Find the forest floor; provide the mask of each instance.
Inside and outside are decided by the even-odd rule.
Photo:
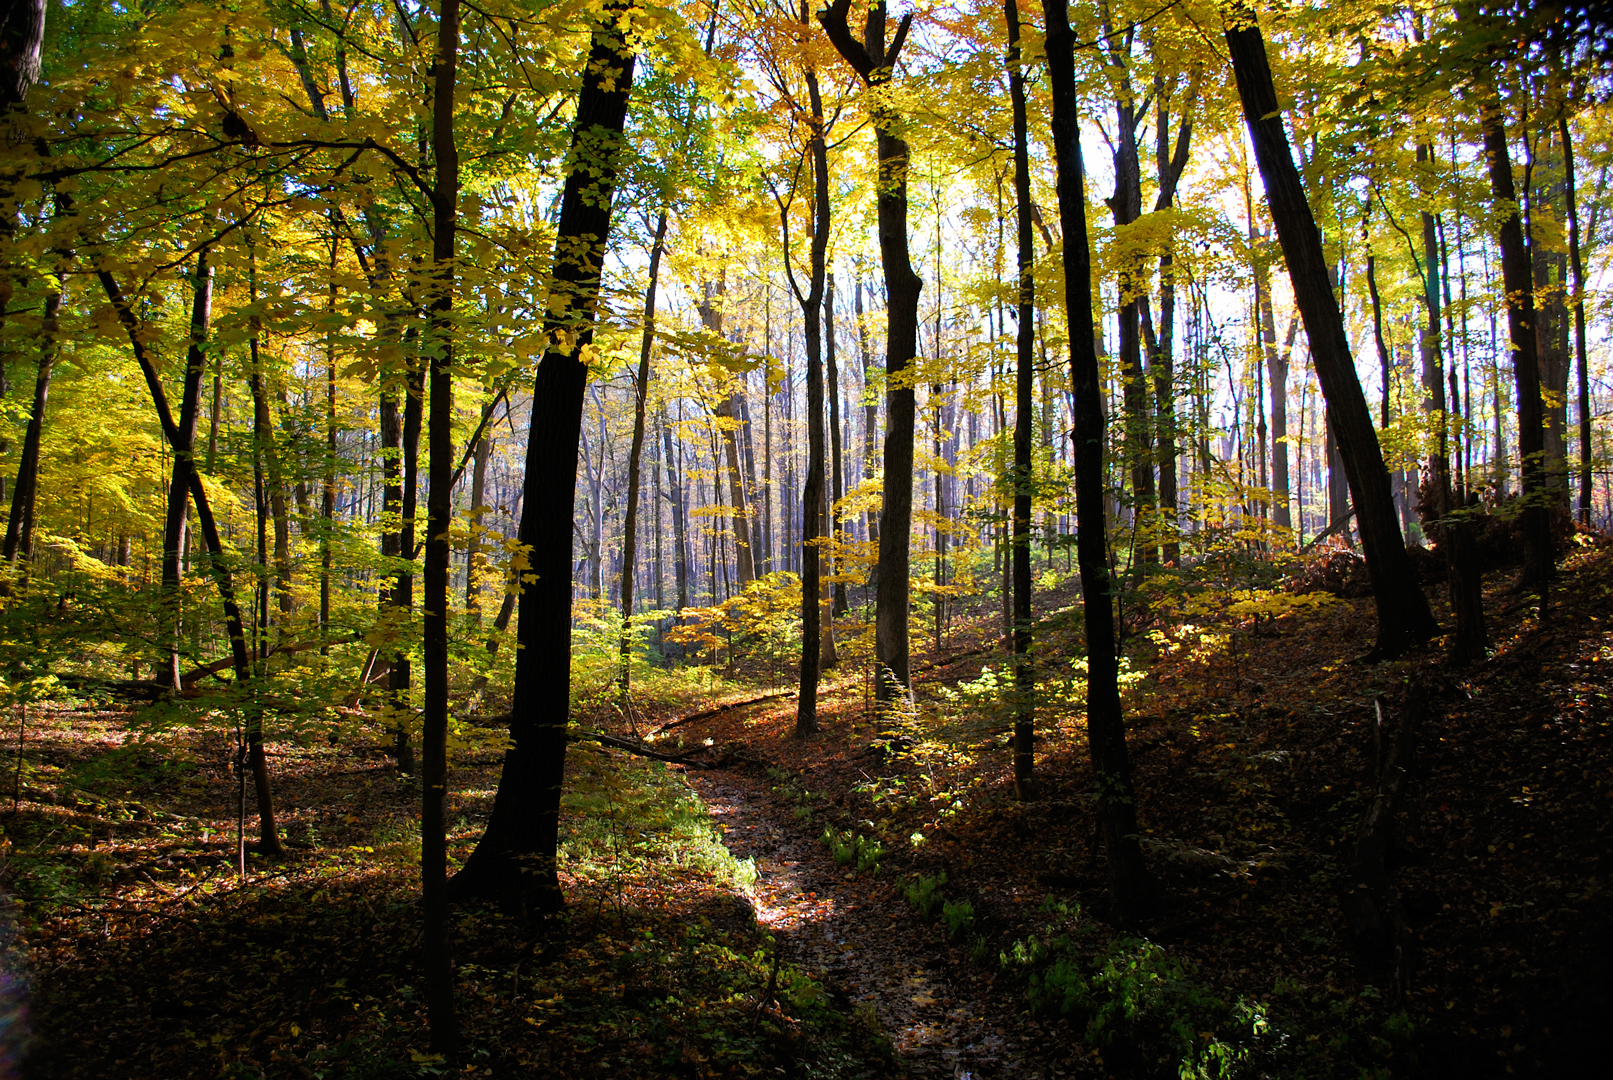
[[[825,686],[820,734],[797,740],[788,697],[724,711],[665,729],[654,745],[736,748],[723,769],[668,767],[581,743],[570,756],[564,830],[568,912],[536,926],[468,908],[454,918],[465,1055],[451,1068],[427,1055],[417,989],[418,787],[392,776],[378,731],[357,721],[271,745],[288,857],[273,863],[254,855],[237,878],[231,736],[223,718],[155,733],[136,710],[65,701],[30,708],[20,759],[8,724],[0,813],[12,935],[7,935],[7,1030],[35,1032],[23,1075],[40,1077],[789,1076],[1043,1077],[1216,1075],[1417,1077],[1584,1074],[1610,1002],[1609,798],[1613,796],[1613,549],[1584,546],[1565,560],[1548,621],[1498,581],[1487,602],[1494,656],[1465,672],[1447,672],[1436,649],[1392,664],[1360,664],[1374,625],[1369,601],[1344,602],[1220,634],[1196,631],[1135,641],[1126,701],[1145,852],[1163,887],[1160,907],[1124,932],[1106,921],[1078,699],[1052,691],[1039,718],[1038,798],[1016,801],[997,685],[1003,663],[977,623],[952,635],[941,657],[916,657],[917,707],[893,722],[872,719],[859,672],[836,673]],[[1336,896],[1340,868],[1374,784],[1376,697],[1394,717],[1410,684],[1438,687],[1414,763],[1393,881],[1415,924],[1415,963],[1407,986],[1352,947]],[[452,857],[466,857],[490,808],[499,754],[469,732],[451,779]],[[1045,622],[1043,666],[1074,687],[1077,620],[1056,614]],[[689,685],[640,706],[639,729],[650,732],[707,704]],[[726,701],[756,696],[729,684]]]

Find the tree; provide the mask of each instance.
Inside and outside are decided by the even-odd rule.
[[[1252,12],[1237,2],[1224,8],[1225,36],[1254,150],[1327,405],[1329,422],[1341,452],[1375,596],[1379,635],[1372,655],[1385,658],[1399,655],[1427,641],[1438,629],[1408,556],[1396,520],[1388,473],[1356,375],[1340,308],[1332,288],[1321,241],[1288,142],[1261,32]]]
[[[1032,464],[1035,316],[1034,246],[1025,82],[1020,41],[1020,17],[1016,0],[1005,0],[1004,12],[1008,38],[1007,60],[1013,116],[1014,187],[1016,210],[1017,277],[1014,456],[1012,518],[1014,688],[1014,773],[1016,789],[1022,799],[1032,795],[1034,782],[1035,671],[1031,660],[1032,632],[1031,514],[1033,485]]]
[[[897,134],[898,116],[882,95],[873,104],[878,160],[878,232],[887,296],[886,416],[887,430],[883,461],[884,471],[876,588],[876,658],[880,673],[876,683],[879,702],[887,705],[907,694],[910,686],[909,657],[910,556],[914,422],[916,409],[911,366],[917,351],[918,302],[923,283],[912,267],[908,245],[907,179],[910,154],[908,143]],[[888,48],[885,41],[886,4],[881,0],[869,8],[863,42],[854,39],[847,22],[851,0],[837,0],[817,17],[833,45],[871,91],[881,91],[893,82],[895,67],[911,26],[912,13],[904,15]]]
[[[1047,61],[1052,101],[1051,123],[1065,268],[1065,297],[1074,403],[1072,438],[1078,523],[1077,551],[1082,589],[1087,658],[1086,719],[1099,825],[1108,865],[1109,897],[1116,919],[1131,923],[1152,906],[1155,886],[1145,866],[1137,836],[1136,797],[1126,745],[1119,688],[1119,656],[1106,539],[1104,475],[1104,425],[1091,291],[1091,267],[1086,218],[1084,169],[1079,137],[1074,61],[1074,41],[1065,0],[1044,0]]]
[[[518,651],[511,712],[511,738],[488,826],[469,859],[451,883],[453,896],[497,899],[523,912],[552,911],[563,905],[556,868],[561,787],[564,770],[570,691],[572,528],[583,403],[614,188],[636,56],[628,42],[632,10],[621,0],[609,0],[593,33],[579,97],[555,243],[555,260],[544,324],[546,347],[536,373],[519,542],[527,547],[530,577],[519,598]]]

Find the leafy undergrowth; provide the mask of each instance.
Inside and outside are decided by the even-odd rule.
[[[845,886],[929,922],[958,979],[987,984],[1004,1009],[999,1025],[1029,1040],[1029,1061],[1049,1071],[1130,1076],[1432,1077],[1507,1074],[1572,1075],[1600,1057],[1594,1041],[1610,1008],[1609,798],[1613,796],[1613,549],[1582,545],[1564,561],[1545,627],[1532,600],[1492,581],[1487,601],[1493,656],[1468,670],[1449,671],[1437,646],[1395,663],[1361,664],[1374,633],[1371,601],[1342,602],[1133,638],[1125,694],[1145,853],[1164,890],[1160,908],[1123,931],[1105,917],[1105,867],[1095,834],[1079,692],[1079,616],[1055,614],[1042,623],[1037,799],[1020,803],[1012,791],[1002,658],[970,649],[988,630],[959,636],[962,663],[918,663],[918,703],[910,715],[875,722],[866,710],[864,682],[847,671],[820,704],[821,736],[794,740],[788,705],[715,716],[683,730],[683,737],[745,742],[772,763],[777,820],[846,848],[849,835],[882,849],[882,866]],[[1375,782],[1375,698],[1394,711],[1410,684],[1449,685],[1421,732],[1392,872],[1415,933],[1409,984],[1398,987],[1389,963],[1357,952],[1338,905],[1338,880]],[[1440,587],[1428,589],[1445,626]]]
[[[37,1077],[257,1077],[382,1078],[451,1075],[860,1077],[886,1075],[891,1064],[875,1027],[840,1013],[807,974],[778,962],[745,897],[751,871],[720,844],[698,799],[669,771],[588,747],[573,753],[569,769],[562,872],[571,905],[566,913],[533,926],[482,909],[458,912],[454,934],[465,1055],[452,1070],[425,1054],[424,1011],[415,969],[419,939],[417,786],[392,777],[379,747],[272,745],[285,831],[296,845],[281,864],[248,855],[247,876],[237,879],[229,748],[217,732],[171,731],[161,747],[126,742],[129,714],[60,705],[35,707],[30,717],[18,809],[3,820],[7,873],[31,985],[32,1044],[26,1074]],[[497,774],[495,754],[469,753],[451,779],[452,856],[465,858],[488,808]]]

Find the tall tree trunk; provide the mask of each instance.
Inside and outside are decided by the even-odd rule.
[[[466,544],[466,613],[474,623],[481,619],[482,594],[481,575],[486,565],[481,532],[486,514],[487,484],[488,472],[492,450],[491,424],[492,414],[497,404],[496,398],[483,406],[481,436],[475,441],[469,509],[467,513],[469,528]]]
[[[1534,319],[1535,311],[1529,251],[1523,235],[1504,121],[1498,103],[1486,106],[1483,117],[1483,135],[1493,198],[1501,217],[1498,240],[1517,395],[1518,439],[1522,464],[1523,510],[1521,515],[1525,544],[1525,561],[1521,586],[1544,588],[1554,575],[1554,555],[1547,508],[1543,407]]]
[[[1293,346],[1297,332],[1297,322],[1291,322],[1284,347],[1280,352],[1277,348],[1275,318],[1268,281],[1261,291],[1261,308],[1262,330],[1267,368],[1271,418],[1273,517],[1274,524],[1283,529],[1291,529],[1289,456],[1288,452],[1287,383]]]
[[[1345,467],[1377,607],[1378,635],[1374,656],[1396,656],[1427,641],[1438,628],[1404,546],[1395,516],[1388,474],[1356,374],[1337,298],[1332,288],[1321,241],[1284,129],[1261,31],[1251,11],[1235,0],[1225,8],[1227,42],[1250,135],[1289,272]]]
[[[460,26],[460,0],[441,0],[432,102],[434,172],[430,331],[435,340],[431,350],[427,526],[423,570],[423,661],[421,869],[424,923],[422,951],[431,1049],[452,1058],[458,1049],[459,1036],[455,1006],[447,886],[446,792],[448,775],[447,744],[449,712],[448,629],[454,444],[452,367],[456,351],[454,324],[456,227],[460,177],[454,118]]]
[[[826,515],[822,317],[826,275],[826,256],[831,220],[831,209],[823,108],[816,70],[810,66],[804,71],[810,106],[809,122],[811,134],[809,145],[813,182],[812,222],[809,247],[810,281],[806,294],[800,292],[791,270],[791,284],[802,309],[806,353],[807,469],[803,491],[802,604],[802,654],[799,670],[799,690],[795,734],[802,737],[818,731],[817,706],[818,683],[823,662],[823,626],[826,605],[822,604],[823,526]],[[809,23],[809,5],[802,0],[799,17],[804,29]],[[783,229],[788,238],[788,209],[784,209]],[[785,258],[791,257],[786,245]]]
[[[899,118],[888,104],[876,107],[874,116],[878,162],[877,226],[887,293],[887,419],[876,597],[877,697],[882,706],[909,695],[910,538],[911,534],[915,407],[915,390],[906,374],[916,356],[918,304],[923,281],[913,270],[909,253],[907,219],[908,144],[896,134]],[[885,39],[886,4],[881,0],[869,9],[863,43],[853,37],[846,22],[852,0],[837,0],[818,17],[832,43],[870,88],[889,86],[911,22],[911,13],[903,16],[888,50]]]
[[[1064,247],[1066,300],[1074,406],[1072,435],[1078,522],[1077,551],[1082,586],[1088,663],[1087,686],[1087,727],[1100,831],[1108,862],[1110,899],[1117,919],[1130,924],[1152,906],[1155,888],[1144,863],[1137,837],[1136,796],[1126,744],[1118,682],[1119,662],[1106,540],[1102,391],[1094,325],[1082,155],[1079,138],[1073,35],[1069,24],[1066,0],[1044,0],[1047,62],[1052,102],[1051,128]]]
[[[27,112],[24,98],[40,77],[42,69],[42,46],[47,14],[48,0],[11,0],[0,19],[0,151],[9,164],[0,167],[0,204],[9,207],[0,212],[0,332],[4,329],[12,297],[21,277],[16,271],[12,248],[17,226],[17,210],[12,200],[16,185],[24,170],[16,161],[17,151],[34,140],[23,119]],[[0,399],[6,395],[4,356],[0,354]]]
[[[724,394],[713,412],[718,419],[732,511],[731,530],[735,547],[736,569],[741,589],[755,579],[755,573],[744,481],[738,446],[737,429],[741,421],[742,384],[729,383],[718,387]],[[723,298],[726,292],[724,282],[706,282],[698,309],[703,326],[720,340],[724,340],[724,317]],[[718,366],[715,370],[718,380],[731,380],[735,377]]]
[[[415,538],[419,483],[419,450],[425,395],[425,370],[419,357],[406,348],[406,361],[409,365],[403,389],[401,427],[401,477],[398,555],[394,576],[390,614],[405,642],[411,636],[414,590],[414,567],[418,552]],[[408,647],[400,647],[393,660],[389,676],[388,692],[394,720],[395,760],[400,775],[415,773],[415,754],[412,742],[412,660]],[[405,334],[405,343],[418,344],[417,335]]]
[[[626,38],[630,12],[624,0],[610,0],[594,30],[577,106],[570,160],[583,163],[570,170],[563,189],[544,335],[555,344],[543,355],[536,374],[519,540],[531,546],[530,567],[535,579],[521,593],[511,735],[490,821],[473,854],[451,884],[456,895],[498,898],[521,911],[554,910],[563,905],[556,867],[560,802],[570,703],[571,580],[577,463],[586,380],[583,352],[592,342],[604,254],[608,242],[613,192],[635,60]]]
[[[1575,162],[1572,139],[1567,117],[1565,113],[1558,119],[1559,133],[1563,148],[1565,175],[1565,200],[1569,229],[1569,256],[1573,277],[1573,307],[1578,406],[1579,467],[1578,520],[1588,527],[1591,519],[1593,483],[1591,440],[1592,422],[1589,388],[1584,305],[1585,273],[1582,252],[1575,177]]]
[[[622,629],[619,645],[620,667],[619,684],[624,691],[630,689],[632,639],[631,624],[634,608],[634,569],[636,565],[637,527],[642,452],[644,442],[650,361],[653,347],[657,289],[668,221],[667,210],[660,211],[650,252],[648,285],[644,305],[639,364],[634,389],[634,426],[628,461],[626,503],[624,511],[621,588]]]
[[[1031,567],[1032,461],[1035,323],[1034,250],[1026,93],[1021,50],[1020,16],[1016,0],[1005,0],[1004,8],[1008,42],[1007,63],[1011,96],[1017,253],[1016,388],[1016,414],[1014,436],[1012,546],[1014,691],[1014,778],[1017,795],[1024,800],[1034,795],[1034,757],[1035,673],[1030,653],[1032,642],[1032,571]]]

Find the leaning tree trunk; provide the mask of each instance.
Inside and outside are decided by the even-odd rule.
[[[1083,594],[1088,661],[1087,688],[1087,729],[1100,829],[1108,862],[1110,899],[1117,919],[1130,923],[1152,906],[1155,888],[1143,860],[1137,834],[1136,796],[1126,744],[1118,682],[1119,662],[1113,597],[1106,545],[1103,392],[1096,348],[1082,157],[1079,138],[1073,33],[1069,25],[1066,0],[1044,0],[1047,62],[1052,102],[1051,126],[1064,245],[1065,284],[1074,408],[1072,436],[1078,521],[1077,552]]]
[[[1032,460],[1035,327],[1034,250],[1026,93],[1020,41],[1020,16],[1016,0],[1006,0],[1004,8],[1008,40],[1007,58],[1013,120],[1018,294],[1016,340],[1016,413],[1014,435],[1012,534],[1013,649],[1014,661],[1014,778],[1017,795],[1023,799],[1032,797],[1034,784],[1034,757],[1035,675],[1030,653],[1032,641],[1032,570],[1031,566]]]
[[[15,563],[20,554],[25,564],[32,561],[43,423],[54,364],[58,353],[58,321],[63,292],[59,286],[46,295],[39,341],[40,351],[31,411],[26,429],[3,547],[3,557],[7,563]]]
[[[571,594],[575,491],[587,368],[581,359],[592,340],[611,214],[612,196],[636,57],[626,39],[629,10],[625,0],[610,0],[593,32],[574,123],[571,160],[581,162],[568,174],[563,191],[544,336],[553,343],[540,361],[535,381],[519,541],[529,546],[532,580],[521,593],[509,746],[489,823],[473,854],[451,884],[456,895],[495,898],[522,911],[556,910],[564,904],[557,876],[558,827],[570,701]]]
[[[237,686],[250,689],[253,676],[245,629],[221,539],[202,478],[193,468],[190,473],[190,491],[209,556],[209,568],[216,584],[225,615],[226,630],[231,644],[231,657]],[[134,355],[145,380],[166,439],[177,460],[183,447],[194,446],[196,403],[192,401],[188,443],[183,423],[175,420],[147,344],[151,340],[111,273],[102,269],[96,274],[130,341]],[[284,855],[278,832],[263,737],[262,710],[249,692],[245,697],[246,720],[244,729],[260,824],[259,850],[269,857]],[[200,370],[202,364],[201,345],[193,327],[192,349],[196,356],[186,359]]]
[[[1288,142],[1261,31],[1252,13],[1238,0],[1225,7],[1226,38],[1249,132],[1286,262],[1348,479],[1378,613],[1378,635],[1374,657],[1396,656],[1427,641],[1438,628],[1407,553],[1396,518],[1389,477],[1356,374],[1338,301],[1333,291],[1321,241]]]
[[[887,291],[887,421],[876,589],[875,653],[879,671],[876,694],[883,707],[910,694],[909,648],[910,550],[915,411],[915,393],[909,372],[916,354],[919,298],[923,283],[912,267],[908,245],[907,204],[908,144],[896,134],[899,118],[887,103],[876,107],[874,118],[878,164],[877,228]],[[817,17],[839,53],[871,89],[889,86],[913,16],[905,14],[888,49],[885,40],[886,4],[881,0],[869,9],[863,42],[852,36],[847,21],[852,0],[837,0]]]

